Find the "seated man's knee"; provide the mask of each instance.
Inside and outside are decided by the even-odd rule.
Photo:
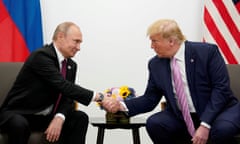
[[[153,142],[154,143],[173,143],[171,137],[172,137],[171,128],[169,128],[169,124],[163,119],[161,119],[161,116],[164,117],[163,115],[156,114],[151,116],[147,119],[146,125],[146,129],[149,135]]]
[[[225,140],[229,141],[229,140],[234,138],[234,137],[238,132],[238,131],[237,127],[230,122],[228,121],[216,121],[213,125],[210,132],[210,137],[212,141],[225,141]]]
[[[89,122],[89,118],[87,114],[85,112],[79,111],[75,111],[71,114],[70,119],[68,117],[69,122],[70,120],[71,126],[74,122],[75,124],[72,126],[77,127],[78,124],[80,127],[85,126],[87,126]]]
[[[77,119],[81,121],[81,123],[83,123],[88,124],[89,122],[89,118],[87,114],[81,111],[77,111],[76,114],[77,112]]]
[[[29,124],[28,122],[23,116],[19,115],[15,115],[9,119],[7,123],[9,124],[7,124],[10,129],[14,129],[16,131],[27,131],[29,130],[30,132],[29,128]]]
[[[161,132],[162,133],[163,132],[164,134],[165,129],[164,131],[164,127],[162,127],[162,125],[160,121],[160,120],[153,116],[151,116],[147,119],[146,123],[146,127],[147,131],[151,136],[151,132],[152,134],[156,134],[157,131],[158,133]]]
[[[28,122],[23,116],[19,115],[15,115],[9,119],[6,123],[4,127],[4,132],[5,130],[8,135],[9,139],[9,143],[15,143],[13,144],[22,143],[27,143],[29,137],[31,132],[30,131],[29,124]]]

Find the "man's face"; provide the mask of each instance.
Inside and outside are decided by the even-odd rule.
[[[69,58],[75,56],[75,55],[80,49],[80,45],[82,42],[82,34],[80,30],[76,27],[72,26],[69,30],[66,35],[62,34],[60,37],[59,35],[60,39],[60,50],[65,58]]]
[[[174,54],[174,49],[172,48],[172,44],[171,40],[164,38],[162,38],[160,34],[157,34],[150,36],[151,44],[151,48],[153,48],[157,55],[162,58],[171,58]]]

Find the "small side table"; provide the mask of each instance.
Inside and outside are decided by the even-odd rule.
[[[116,128],[125,129],[131,129],[132,131],[133,139],[133,143],[136,144],[140,144],[139,128],[145,126],[146,124],[146,119],[142,117],[136,117],[130,118],[130,119],[129,123],[114,122],[108,123],[105,118],[106,117],[93,117],[95,118],[90,118],[90,123],[94,126],[98,127],[97,144],[103,144],[104,139],[104,135],[105,129],[118,129]]]

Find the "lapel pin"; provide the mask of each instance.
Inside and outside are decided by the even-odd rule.
[[[190,62],[193,63],[194,61],[194,59],[191,59]]]
[[[71,66],[67,65],[69,66],[66,68],[71,69]]]

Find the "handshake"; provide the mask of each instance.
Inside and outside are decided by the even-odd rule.
[[[119,111],[125,111],[125,108],[122,103],[118,100],[109,96],[106,92],[106,94],[98,93],[95,99],[96,102],[99,102],[97,103],[105,109],[103,110],[106,110],[108,112],[115,113]]]

